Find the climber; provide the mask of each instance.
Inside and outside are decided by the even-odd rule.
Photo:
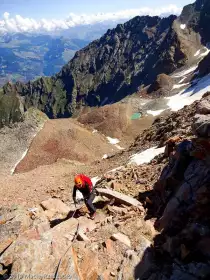
[[[93,201],[96,195],[96,192],[94,188],[90,178],[82,174],[78,174],[80,175],[76,175],[74,180],[75,184],[73,190],[73,200],[76,206],[76,191],[79,190],[82,194],[84,198],[85,203],[89,211],[90,216],[91,220],[95,218],[96,210],[93,204]]]

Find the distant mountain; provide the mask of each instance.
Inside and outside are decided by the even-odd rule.
[[[64,64],[66,64],[74,55],[76,51],[87,45],[90,41],[79,39],[70,39],[62,37],[53,37],[49,35],[40,35],[22,34],[21,33],[12,35],[8,34],[0,35],[0,85],[4,85],[6,81],[13,81],[11,82],[20,81],[25,82],[41,76],[51,76],[60,70]]]
[[[99,39],[94,41],[84,48],[78,51],[70,62],[64,66],[60,72],[50,78],[43,77],[33,82],[10,84],[5,85],[0,93],[0,112],[4,117],[4,123],[8,123],[12,117],[11,109],[14,110],[12,103],[15,104],[18,113],[20,108],[26,110],[33,106],[46,113],[50,118],[69,117],[73,115],[82,105],[95,106],[99,106],[118,101],[127,96],[138,91],[139,87],[144,87],[149,85],[154,82],[157,76],[162,73],[170,74],[180,67],[197,63],[198,59],[195,54],[203,48],[203,44],[208,44],[209,40],[209,34],[206,29],[210,22],[210,12],[209,1],[205,0],[197,0],[195,3],[184,7],[182,14],[178,18],[172,15],[166,18],[143,16],[138,16],[129,21],[124,24],[120,24],[114,29],[110,29]],[[56,57],[53,47],[51,60]],[[5,111],[5,104],[9,104],[7,113]]]

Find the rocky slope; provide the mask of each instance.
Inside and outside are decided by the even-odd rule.
[[[151,129],[145,131],[138,137],[135,144],[128,150],[115,157],[107,160],[107,171],[115,159],[115,164],[121,164],[120,158],[123,154],[129,160],[129,152],[139,151],[142,146],[142,141],[146,141],[145,146],[154,145],[168,145],[164,152],[149,163],[137,166],[125,164],[121,169],[105,172],[103,178],[96,184],[99,194],[95,203],[98,210],[95,222],[86,218],[87,209],[81,205],[76,213],[69,197],[69,180],[73,173],[69,177],[69,167],[61,162],[56,164],[59,169],[54,166],[45,166],[29,173],[27,185],[23,186],[23,178],[26,174],[12,176],[13,186],[18,183],[19,187],[16,191],[17,202],[23,206],[5,206],[0,208],[0,272],[3,278],[16,277],[26,278],[38,275],[44,279],[56,279],[65,275],[77,280],[118,279],[158,279],[163,280],[208,279],[210,275],[209,254],[210,225],[209,216],[209,183],[210,175],[209,156],[210,100],[208,93],[203,99],[170,116],[161,118],[154,123]],[[187,154],[183,153],[183,138],[193,141],[186,151],[190,152],[190,161],[186,160]],[[4,200],[11,195],[9,185],[0,184],[9,191],[4,196],[3,205],[6,205]],[[42,181],[42,185],[38,186],[38,180],[45,172],[45,177]],[[75,171],[81,171],[85,166],[76,166]],[[25,195],[25,201],[30,208],[25,208],[23,195]],[[181,166],[177,169],[172,167],[177,166],[177,160]],[[175,171],[172,177],[167,171]],[[68,205],[56,198],[61,197]],[[63,175],[59,181],[59,172]],[[139,201],[133,200],[132,196],[136,197]],[[88,169],[93,171],[94,165]]]
[[[81,105],[95,106],[117,101],[128,95],[137,91],[139,87],[146,86],[152,83],[157,75],[164,73],[169,74],[181,66],[188,65],[201,60],[202,56],[195,56],[195,53],[202,48],[201,39],[204,44],[208,41],[208,35],[202,31],[208,19],[209,11],[207,1],[201,1],[197,0],[194,4],[189,5],[183,9],[183,12],[179,18],[172,16],[167,18],[151,17],[147,16],[141,17],[136,17],[124,24],[119,25],[114,29],[108,30],[106,34],[83,49],[77,52],[73,59],[55,76],[51,78],[42,78],[26,84],[17,83],[12,90],[13,94],[21,96],[23,105],[26,111],[31,106],[35,106],[44,112],[51,118],[67,117],[72,116]],[[11,95],[11,86],[5,85],[3,91],[5,95]]]
[[[16,165],[25,154],[29,148],[33,139],[37,134],[43,127],[45,123],[48,119],[46,115],[34,108],[30,108],[24,115],[24,121],[8,126],[3,127],[0,131],[0,148],[1,152],[0,169],[0,175],[4,176],[6,174],[12,174]]]
[[[100,161],[104,155],[116,153],[119,149],[114,145],[110,143],[106,137],[98,133],[93,133],[93,130],[87,128],[76,121],[71,119],[60,119],[58,120],[48,120],[43,128],[34,139],[30,146],[30,148],[22,161],[15,167],[15,173],[27,172],[36,168],[39,166],[50,165],[60,160],[64,160],[84,164],[89,164],[95,161]]]

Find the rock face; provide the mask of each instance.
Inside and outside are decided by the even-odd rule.
[[[210,101],[209,103],[210,99],[210,96],[208,96],[206,100],[202,100],[199,104],[198,103],[197,110],[199,114],[205,114],[203,115],[207,114],[210,114]]]
[[[110,176],[102,178],[106,187],[108,183],[119,182],[127,195],[121,195],[117,192],[105,188],[98,191],[103,196],[111,197],[111,202],[101,197],[97,204],[98,208],[95,221],[83,216],[67,217],[63,219],[56,219],[51,224],[47,218],[49,212],[56,208],[60,213],[67,208],[61,201],[53,200],[44,203],[46,212],[39,206],[28,209],[8,209],[0,208],[0,273],[5,279],[14,278],[17,273],[21,275],[48,275],[47,279],[59,279],[59,275],[68,274],[70,279],[82,279],[86,280],[109,279],[111,275],[117,279],[158,279],[162,280],[193,279],[209,280],[210,270],[209,260],[210,236],[210,147],[209,134],[203,133],[198,136],[193,135],[189,128],[190,124],[194,127],[197,122],[193,118],[195,113],[199,114],[199,125],[195,127],[195,132],[200,132],[200,127],[210,127],[206,120],[209,115],[209,94],[205,94],[201,101],[197,101],[193,104],[154,123],[153,127],[138,137],[147,145],[154,142],[161,146],[165,140],[169,148],[166,153],[149,164],[134,167],[125,165],[120,169],[109,172]],[[139,201],[132,198],[128,200],[132,188],[139,191],[139,195],[135,194],[144,206],[144,212],[131,205],[131,201]],[[126,201],[132,206],[125,206]],[[163,137],[175,137],[168,139]],[[149,140],[146,136],[150,136]],[[114,202],[112,198],[116,198]]]
[[[200,35],[201,33],[203,43],[209,43],[210,41],[209,29],[210,19],[210,4],[208,0],[201,0],[197,1],[197,8],[199,9],[201,6],[202,8],[200,15],[199,21],[199,25]]]
[[[200,137],[210,137],[210,115],[196,115],[194,119],[193,128],[194,131],[196,135],[198,135]]]
[[[173,81],[171,77],[165,74],[159,74],[156,79],[151,85],[148,90],[148,94],[149,93],[153,92],[153,96],[155,94],[159,96],[164,95],[164,96],[172,89],[173,85]]]
[[[8,96],[12,91],[13,95],[21,96],[22,103],[25,110],[32,106],[36,107],[47,114],[51,118],[68,117],[73,115],[81,105],[86,105],[95,106],[118,101],[128,95],[137,91],[140,86],[146,86],[152,83],[157,76],[162,73],[169,74],[178,68],[186,64],[195,60],[194,53],[202,47],[200,40],[200,32],[204,33],[203,38],[208,41],[208,36],[204,29],[205,23],[208,22],[208,16],[205,12],[204,7],[208,7],[207,1],[203,1],[197,0],[196,4],[191,4],[184,8],[182,15],[177,20],[175,16],[161,19],[160,17],[138,16],[123,24],[119,24],[115,29],[109,30],[100,39],[93,42],[83,49],[77,52],[72,60],[56,75],[51,78],[41,78],[35,81],[26,84],[16,83],[11,91],[11,86],[6,85],[3,90],[4,96]],[[158,84],[163,82],[165,90],[172,87],[168,78],[162,76],[157,78]]]
[[[199,75],[198,73],[199,77],[203,77],[204,76],[210,72],[210,53],[199,63],[198,67]]]
[[[4,126],[4,125],[8,125],[11,123],[15,122],[22,121],[24,117],[24,110],[23,105],[19,97],[16,93],[15,91],[15,87],[9,83],[7,86],[7,94],[4,94],[4,88],[2,89],[0,89],[0,128]]]

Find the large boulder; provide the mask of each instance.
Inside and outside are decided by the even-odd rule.
[[[20,207],[10,211],[9,209],[0,209],[0,254],[8,247],[9,247],[12,242],[16,240],[17,236],[28,229],[32,224],[32,221],[28,212],[24,209]]]
[[[43,210],[48,210],[56,213],[65,214],[67,215],[70,211],[71,210],[70,207],[69,207],[60,200],[56,198],[51,198],[47,200],[41,202],[41,206],[45,209]]]
[[[194,118],[194,121],[192,125],[193,132],[199,137],[205,137],[203,138],[210,137],[210,115],[202,115],[196,114]]]
[[[200,102],[197,107],[197,112],[200,114],[205,114],[203,115],[210,114],[210,96],[208,96],[208,97]]]
[[[203,61],[202,59],[198,66],[199,76],[199,77],[203,77],[204,76],[210,72],[210,53],[205,57],[203,59]]]
[[[79,273],[77,265],[77,258],[71,245],[76,233],[78,229],[78,221],[75,219],[70,219],[44,232],[38,232],[36,227],[29,230],[21,234],[17,239],[2,255],[0,259],[0,263],[7,267],[12,266],[11,275],[16,275],[19,273],[29,273],[32,275],[47,275],[42,279],[54,279],[57,269],[59,275],[69,275],[70,279],[79,279]],[[86,227],[81,222],[81,231],[84,232]],[[85,219],[83,223],[87,223]]]
[[[143,208],[140,202],[134,198],[132,197],[121,193],[107,188],[97,188],[97,192],[102,196],[104,196],[111,199],[114,199],[119,202],[126,205],[133,206],[137,207],[138,208],[143,211]]]

